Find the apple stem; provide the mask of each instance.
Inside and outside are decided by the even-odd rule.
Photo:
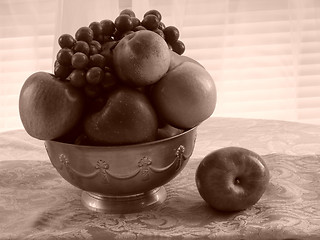
[[[237,177],[236,176],[234,183],[236,184],[234,185],[239,185],[240,183],[240,179]]]

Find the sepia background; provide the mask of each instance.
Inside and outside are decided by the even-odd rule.
[[[22,128],[19,116],[18,106],[19,92],[26,78],[36,71],[53,71],[53,64],[58,50],[57,39],[63,33],[74,34],[79,27],[88,26],[91,22],[106,19],[114,20],[122,9],[129,8],[135,11],[137,17],[141,19],[146,11],[157,8],[162,14],[164,24],[179,27],[181,40],[186,44],[186,50],[184,54],[197,60],[209,71],[216,83],[218,95],[216,110],[212,116],[272,119],[320,124],[320,1],[316,0],[168,0],[91,0],[0,0],[0,131]]]

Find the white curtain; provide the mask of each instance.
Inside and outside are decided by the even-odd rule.
[[[202,63],[215,79],[218,92],[218,103],[213,116],[249,117],[288,120],[320,124],[320,1],[316,0],[164,0],[91,0],[1,0],[0,8],[0,131],[22,127],[18,111],[18,100],[19,92],[24,81],[34,71],[52,71],[52,65],[58,49],[57,39],[61,33],[74,34],[78,27],[107,18],[114,20],[120,11],[125,8],[132,8],[140,19],[147,10],[158,9],[162,14],[165,25],[175,25],[180,29],[181,39],[186,45],[186,54]]]

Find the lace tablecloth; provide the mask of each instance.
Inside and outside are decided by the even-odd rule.
[[[108,214],[92,212],[83,207],[80,199],[81,191],[68,183],[59,175],[49,161],[42,142],[30,137],[22,130],[0,133],[0,239],[236,239],[320,239],[320,126],[279,121],[223,118],[211,118],[198,127],[198,135],[194,152],[187,165],[177,177],[165,186],[168,195],[166,201],[161,205],[148,211],[129,214]],[[240,146],[259,153],[266,161],[270,169],[271,179],[267,190],[258,203],[245,211],[229,214],[219,213],[208,207],[198,194],[194,180],[196,168],[203,157],[213,150],[228,146]]]

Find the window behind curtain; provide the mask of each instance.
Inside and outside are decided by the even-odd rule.
[[[218,92],[218,102],[214,116],[229,116],[263,118],[299,121],[320,124],[320,1],[314,0],[290,0],[286,1],[270,0],[251,0],[209,1],[200,0],[196,2],[188,1],[189,5],[185,9],[185,17],[182,35],[187,46],[187,54],[199,60],[210,72],[216,81]]]
[[[190,1],[184,0],[120,0],[118,9],[133,8],[137,11],[140,20],[143,13],[150,9],[157,9],[163,14],[163,20],[166,25],[175,25],[180,29],[181,37],[187,48],[185,54],[199,61],[212,75],[216,82],[218,93],[218,103],[213,116],[221,116],[263,118],[299,121],[313,123],[320,123],[320,1],[314,0],[221,0],[217,1],[205,0]],[[38,71],[52,71],[52,60],[56,54],[53,49],[56,39],[57,12],[60,0],[5,0],[0,3],[0,131],[21,127],[18,111],[18,100],[19,92],[24,81],[31,73]]]
[[[57,7],[57,1],[44,0],[40,1],[36,0],[6,0],[0,2],[0,131],[11,129],[22,128],[19,116],[18,107],[18,103],[19,93],[23,83],[28,76],[37,71],[52,71],[52,60],[55,23],[56,19],[55,14]]]

